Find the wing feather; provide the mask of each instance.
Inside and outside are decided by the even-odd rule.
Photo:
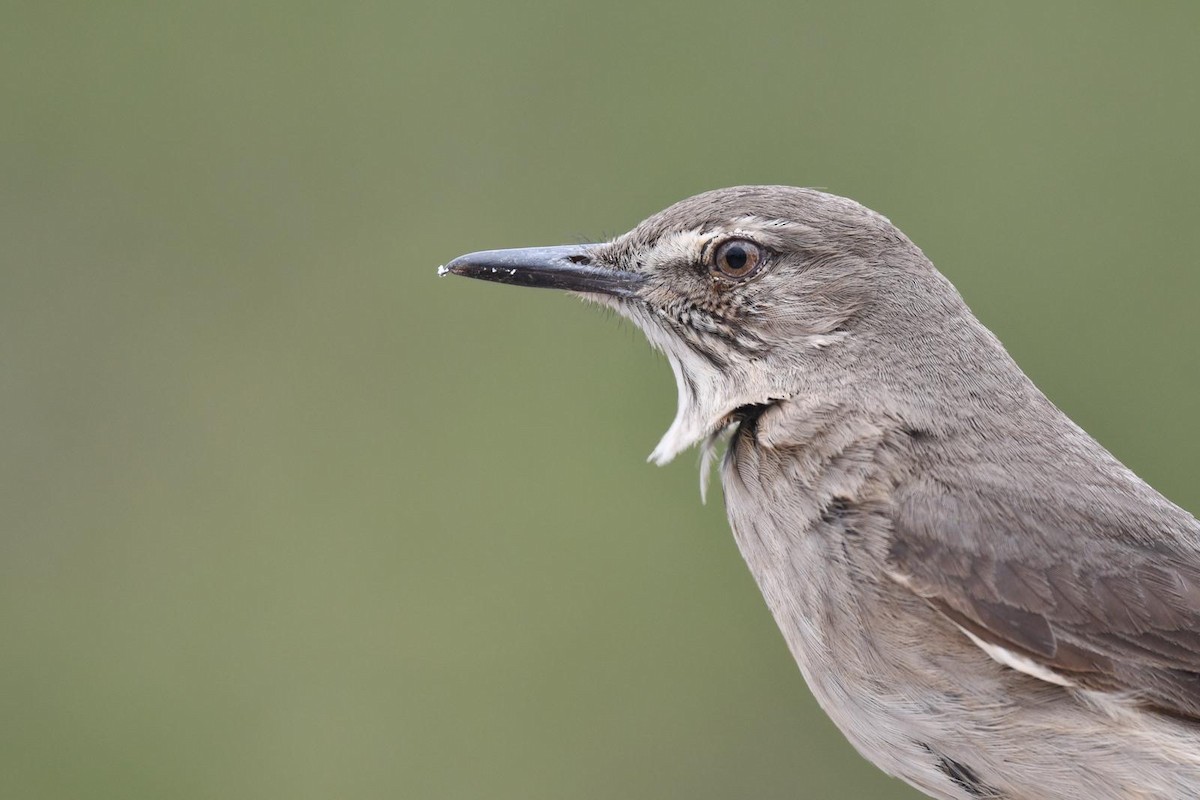
[[[946,482],[924,480],[900,488],[895,497],[889,567],[912,589],[961,627],[987,643],[1005,648],[1084,687],[1127,692],[1166,712],[1200,720],[1200,539],[1195,518],[1154,495],[1139,507],[1139,493],[1130,490],[1128,497],[1105,495],[1106,503],[1079,503],[1073,495],[1007,497],[991,486],[956,487]]]

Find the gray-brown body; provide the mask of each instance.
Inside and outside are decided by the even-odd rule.
[[[884,218],[847,199],[791,187],[737,187],[688,198],[608,243],[578,247],[486,252],[456,259],[445,271],[492,280],[575,290],[630,317],[669,359],[679,384],[679,414],[651,457],[661,464],[693,444],[730,438],[720,474],[735,539],[815,697],[857,750],[884,770],[943,800],[1103,800],[1200,798],[1200,523],[1136,477],[1043,397],[920,250]]]
[[[889,574],[890,519],[896,514],[897,491],[926,474],[921,449],[931,446],[885,413],[849,409],[830,399],[770,410],[735,433],[721,474],[734,536],[810,688],[822,707],[858,750],[886,771],[944,800],[1007,798],[1011,800],[1169,798],[1181,800],[1200,796],[1200,733],[1195,724],[1141,709],[1122,698],[1055,685],[999,663],[970,641],[957,625]],[[1064,419],[1061,434],[1074,439],[1075,429]],[[1120,467],[1108,462],[1122,481]]]

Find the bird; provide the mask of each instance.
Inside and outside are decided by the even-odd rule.
[[[816,190],[784,186],[741,186],[705,192],[674,204],[612,240],[590,244],[483,251],[460,256],[438,269],[439,274],[568,291],[612,309],[633,322],[666,357],[677,381],[678,413],[650,457],[662,465],[693,445],[718,464],[726,511],[735,541],[814,697],[851,744],[876,767],[939,800],[1090,800],[1200,797],[1200,521],[1149,486],[1057,408],[1031,381],[920,249],[885,217],[850,199]]]

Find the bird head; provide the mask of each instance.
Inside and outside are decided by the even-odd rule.
[[[917,248],[885,218],[850,200],[813,190],[779,186],[747,186],[712,191],[688,198],[652,216],[625,234],[605,243],[486,251],[457,257],[438,272],[505,283],[568,290],[612,308],[635,323],[671,363],[679,389],[677,417],[650,457],[659,465],[731,423],[741,409],[787,400],[821,382],[826,390],[854,379],[853,351],[863,342],[880,335],[904,337],[905,319],[918,317],[919,306],[944,293],[944,286],[923,292],[918,284],[941,278]]]

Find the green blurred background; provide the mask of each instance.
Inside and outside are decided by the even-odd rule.
[[[915,798],[855,755],[813,703],[729,537],[720,500],[700,505],[694,452],[659,470],[643,461],[674,413],[671,371],[632,328],[567,297],[434,276],[437,265],[470,249],[583,241],[621,232],[665,205],[703,189],[753,181],[813,185],[853,197],[888,215],[931,255],[1051,398],[1177,503],[1199,510],[1197,409],[1200,8],[1194,4],[622,3],[6,3],[0,15],[0,510],[0,798]]]

